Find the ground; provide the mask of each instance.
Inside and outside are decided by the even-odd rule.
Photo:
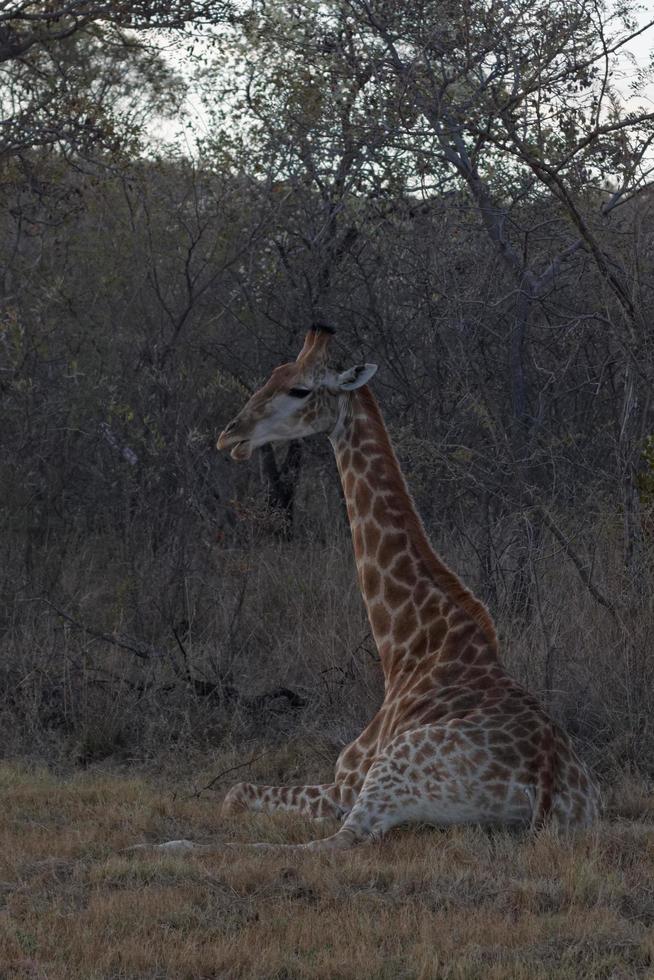
[[[5,764],[0,770],[0,977],[96,980],[114,978],[357,978],[424,978],[520,978],[536,980],[654,977],[654,806],[642,783],[623,779],[605,820],[596,828],[565,840],[550,828],[536,835],[467,829],[400,829],[384,841],[346,853],[311,855],[222,852],[211,856],[130,854],[124,850],[137,841],[190,837],[197,840],[290,841],[309,840],[315,829],[305,820],[256,816],[220,818],[217,793],[188,799],[189,781],[110,768],[63,775],[23,764]],[[209,762],[194,785],[212,777]]]

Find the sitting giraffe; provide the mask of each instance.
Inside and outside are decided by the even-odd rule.
[[[509,676],[499,661],[497,636],[489,613],[432,549],[403,477],[376,401],[367,385],[377,366],[365,363],[340,373],[329,361],[331,329],[318,324],[310,330],[296,362],[279,366],[220,435],[217,448],[230,450],[234,460],[247,460],[255,448],[273,442],[328,432],[335,454],[346,500],[360,585],[386,680],[383,705],[359,737],[340,753],[331,784],[275,787],[238,783],[226,794],[222,812],[282,810],[316,818],[332,817],[343,821],[333,836],[299,845],[215,845],[273,849],[318,850],[348,848],[404,823],[529,825],[537,829],[550,816],[565,828],[591,825],[598,815],[599,791],[566,734],[548,716],[536,699]],[[164,849],[211,848],[184,840],[158,845]]]

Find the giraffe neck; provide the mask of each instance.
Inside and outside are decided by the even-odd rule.
[[[491,618],[483,604],[472,595],[432,549],[406,484],[375,398],[366,386],[352,393],[331,437],[345,496],[359,580],[375,641],[379,650],[387,682],[400,670],[427,656],[437,660],[449,633],[462,630],[475,635],[485,650],[485,658],[496,659],[497,639]]]

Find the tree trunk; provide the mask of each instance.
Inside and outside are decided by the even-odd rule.
[[[274,533],[285,540],[291,540],[293,535],[293,524],[295,496],[302,460],[302,442],[295,440],[290,442],[283,464],[279,467],[271,444],[261,447],[263,478],[266,486],[267,500],[271,509],[276,512],[280,519]]]

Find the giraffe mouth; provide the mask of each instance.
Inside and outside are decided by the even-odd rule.
[[[249,440],[239,440],[231,449],[230,456],[237,461],[241,461],[248,460],[252,454],[252,447]]]
[[[231,457],[235,460],[240,461],[249,459],[252,455],[253,447],[250,439],[245,439],[232,436],[229,432],[229,427],[221,433],[218,439],[216,446],[217,450],[229,450]]]

